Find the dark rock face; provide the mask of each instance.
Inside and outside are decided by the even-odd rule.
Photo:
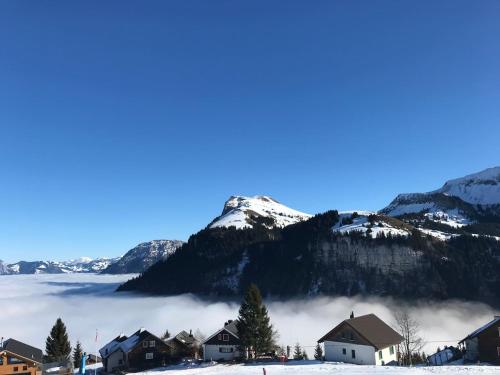
[[[142,275],[122,285],[119,290],[135,291],[159,294],[197,293],[207,295],[240,296],[250,283],[256,283],[265,295],[276,297],[291,297],[313,295],[369,295],[392,296],[405,299],[429,298],[434,299],[461,298],[483,301],[494,305],[500,302],[500,276],[497,271],[500,261],[500,241],[485,236],[475,237],[466,234],[455,237],[447,241],[439,241],[415,229],[406,237],[381,236],[374,238],[356,232],[341,234],[333,232],[332,228],[338,220],[337,211],[331,211],[282,229],[276,228],[271,230],[264,226],[255,226],[251,229],[238,230],[231,228],[206,229],[192,236],[179,252],[154,265]]]

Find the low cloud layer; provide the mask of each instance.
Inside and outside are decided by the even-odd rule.
[[[207,336],[221,327],[225,320],[237,318],[238,303],[224,301],[218,302],[205,300],[189,295],[169,297],[150,297],[113,292],[117,285],[125,280],[127,276],[73,274],[75,275],[24,275],[0,277],[0,335],[5,338],[13,337],[44,349],[46,337],[55,320],[60,316],[66,323],[72,343],[79,339],[86,350],[92,352],[120,333],[131,334],[142,326],[159,336],[167,329],[174,334],[181,330],[199,330]],[[292,346],[299,341],[311,355],[317,339],[344,319],[348,318],[351,311],[358,315],[374,313],[391,325],[393,321],[393,313],[402,306],[390,299],[372,298],[331,298],[322,297],[304,300],[294,300],[286,302],[267,301],[272,321],[279,333],[279,343]],[[440,303],[420,303],[409,306],[421,324],[421,333],[426,343],[425,352],[432,352],[437,346],[452,345],[481,325],[492,319],[495,312],[487,305],[475,303],[457,302]],[[95,344],[95,330],[99,330],[99,342]]]

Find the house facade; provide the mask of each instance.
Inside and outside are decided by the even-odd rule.
[[[206,361],[232,361],[242,357],[239,349],[241,342],[238,336],[237,321],[230,321],[224,323],[224,327],[218,330],[203,342],[203,359]]]
[[[494,364],[500,364],[500,316],[495,316],[494,319],[470,334],[458,343],[465,350],[464,359],[467,362],[486,362]]]
[[[0,375],[41,375],[41,367],[43,356],[43,351],[14,339],[9,339],[0,343]]]
[[[119,336],[107,344],[99,351],[102,359],[104,371],[108,373],[116,371],[128,371],[132,372],[152,368],[164,366],[171,360],[171,347],[159,338],[146,330],[141,329],[129,337],[122,335]]]
[[[182,331],[167,341],[172,349],[172,354],[173,358],[177,359],[190,358],[197,359],[200,357],[199,352],[200,347],[200,343],[192,333],[191,329],[190,332]]]
[[[370,314],[345,320],[336,326],[317,341],[324,344],[324,356],[327,361],[334,361],[364,365],[384,365],[396,363],[398,360],[398,347],[404,338],[400,335],[374,314]]]

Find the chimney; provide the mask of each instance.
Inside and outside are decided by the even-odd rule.
[[[190,330],[189,337],[193,337],[191,328]]]
[[[350,319],[353,319],[354,317],[354,312],[352,311],[351,310]]]

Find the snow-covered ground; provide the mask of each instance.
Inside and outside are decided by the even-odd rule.
[[[200,366],[175,366],[139,373],[142,375],[171,375],[175,374],[192,375],[263,375],[263,367],[266,371],[266,375],[310,375],[333,374],[364,375],[381,374],[403,374],[414,375],[437,374],[463,374],[471,375],[478,374],[487,375],[500,373],[500,367],[488,366],[453,366],[419,367],[406,368],[381,366],[364,366],[335,363],[312,361],[303,361],[297,362],[291,361],[284,365],[276,363],[266,363],[246,365],[228,365],[220,364],[216,365],[204,364]]]

